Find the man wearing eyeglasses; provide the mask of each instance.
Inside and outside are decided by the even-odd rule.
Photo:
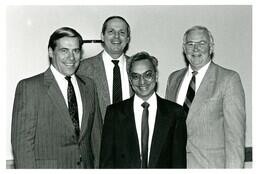
[[[186,135],[185,113],[181,106],[173,102],[160,98],[155,92],[158,79],[158,75],[157,66],[158,62],[156,58],[145,52],[140,52],[131,57],[131,62],[128,71],[129,77],[129,81],[135,93],[135,95],[128,99],[119,103],[111,105],[107,107],[106,115],[103,129],[102,138],[100,158],[100,167],[103,168],[186,168]]]
[[[240,168],[244,167],[245,126],[245,120],[246,116],[245,109],[245,96],[241,81],[238,73],[234,71],[224,68],[212,62],[214,41],[210,32],[206,27],[200,26],[194,26],[185,32],[183,40],[183,51],[189,64],[186,68],[173,72],[169,77],[166,92],[166,99],[176,102],[182,106],[187,114],[186,120],[188,137],[187,142],[187,164],[188,168]]]

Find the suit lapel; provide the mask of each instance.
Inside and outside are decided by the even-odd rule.
[[[76,77],[81,96],[82,101],[83,113],[81,123],[81,127],[79,140],[80,142],[85,132],[86,128],[86,122],[87,122],[86,118],[89,118],[89,112],[88,112],[90,108],[88,108],[89,106],[90,105],[86,102],[90,101],[87,99],[91,97],[88,95],[88,91],[86,89],[86,84],[80,77],[76,75]]]
[[[187,120],[186,122],[188,123],[193,119],[192,116],[194,117],[198,115],[200,108],[201,110],[202,104],[202,103],[206,102],[210,97],[211,93],[210,91],[212,91],[214,87],[214,84],[216,80],[216,74],[215,76],[216,66],[212,61],[204,77],[203,78],[201,83],[196,93],[195,97],[191,106],[188,115]]]
[[[110,97],[111,97],[109,93],[109,89],[107,79],[105,68],[103,61],[102,53],[104,52],[102,52],[96,57],[97,59],[98,60],[94,62],[97,62],[94,64],[95,68],[95,77],[98,81],[98,83],[99,83],[102,91],[101,91],[104,97],[102,98],[105,102],[107,107],[110,103]]]
[[[154,129],[151,146],[150,150],[149,165],[150,168],[155,168],[161,151],[163,144],[169,131],[168,130],[170,126],[169,121],[170,123],[170,113],[166,113],[167,109],[165,108],[164,104],[161,100],[159,96],[157,96],[157,111]]]
[[[129,70],[129,66],[131,61],[130,56],[129,58],[126,54],[125,56],[126,64],[126,70],[128,77],[128,81],[129,79],[129,73],[128,75]],[[129,82],[129,90],[130,96],[133,96],[134,94],[134,92]]]
[[[133,107],[134,96],[131,97],[131,98],[127,100],[127,105],[124,106],[127,106],[123,108],[121,116],[121,126],[124,126],[124,129],[122,130],[127,131],[122,134],[127,136],[123,137],[124,141],[123,140],[125,146],[125,144],[129,144],[129,146],[131,146],[126,148],[129,149],[126,153],[130,156],[131,156],[132,162],[138,167],[140,167],[140,152],[138,138],[135,121]]]
[[[60,114],[58,115],[63,121],[66,125],[67,127],[73,129],[73,124],[70,118],[69,113],[65,100],[61,91],[49,67],[46,72],[44,74],[44,83],[48,90],[48,95],[51,100],[53,105],[55,105],[56,108]]]
[[[187,70],[187,68],[184,69],[178,74],[176,79],[176,83],[172,83],[174,84],[172,92],[173,91],[174,91],[173,96],[174,94],[173,101],[175,102],[177,101],[178,93],[180,89],[182,82],[186,74]]]

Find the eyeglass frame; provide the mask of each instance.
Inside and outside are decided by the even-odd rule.
[[[202,41],[195,42],[191,41],[189,41],[185,43],[183,43],[185,47],[185,48],[190,49],[190,50],[195,48],[195,44],[196,45],[198,49],[203,49],[212,44],[206,41],[202,40]]]
[[[149,70],[141,74],[133,72],[132,71],[129,75],[129,79],[132,81],[137,82],[141,79],[142,76],[143,78],[143,79],[147,81],[148,82],[154,81],[152,80],[155,78],[156,72],[152,71],[153,70]],[[136,80],[133,76],[134,74],[139,76],[138,77]],[[150,73],[151,73],[150,77],[148,79],[147,74]]]

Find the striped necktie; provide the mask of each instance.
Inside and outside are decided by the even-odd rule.
[[[198,72],[197,71],[193,71],[192,73],[193,75],[191,80],[190,81],[186,96],[183,106],[184,109],[187,114],[188,114],[189,110],[190,107],[193,101],[195,94],[196,81],[195,76],[196,76]]]

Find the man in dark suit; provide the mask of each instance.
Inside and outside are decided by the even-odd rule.
[[[82,42],[83,42],[81,35],[72,28],[64,27],[55,31],[50,38],[48,48],[48,53],[50,60],[50,67],[44,72],[40,74],[20,81],[17,85],[13,109],[11,139],[13,151],[15,168],[93,168],[98,166],[99,160],[100,141],[102,125],[102,121],[98,104],[98,99],[95,86],[92,80],[84,76],[77,76],[74,74],[80,62]]]
[[[205,26],[194,26],[185,32],[183,40],[183,49],[190,66],[174,72],[169,77],[166,92],[166,98],[179,104],[184,106],[187,113],[187,120],[186,118],[188,136],[187,147],[187,164],[188,168],[242,168],[244,164],[245,126],[246,113],[245,112],[245,97],[241,81],[238,73],[234,71],[222,67],[216,64],[212,61],[214,42],[211,32]],[[195,75],[191,74],[196,71]],[[189,93],[191,95],[185,95]]]
[[[110,105],[107,108],[105,120],[103,128],[100,158],[100,168],[186,168],[186,133],[185,114],[183,108],[177,104],[161,98],[155,93],[156,84],[158,80],[157,59],[145,52],[141,52],[131,57],[131,63],[129,69],[129,79],[135,95],[128,99],[119,103]]]
[[[120,16],[111,16],[105,20],[102,28],[101,39],[103,42],[104,51],[93,57],[85,59],[82,61],[76,74],[86,75],[94,80],[97,88],[99,100],[100,108],[103,120],[104,121],[105,114],[107,106],[113,103],[129,98],[132,94],[132,89],[130,88],[127,70],[129,62],[129,57],[125,55],[128,45],[130,41],[130,27],[128,23],[125,19]],[[115,69],[114,61],[118,63],[118,67],[120,71],[120,76],[119,80],[115,79],[114,69]],[[121,83],[121,85],[114,85],[115,81]],[[114,98],[117,95],[117,99]],[[115,94],[117,92],[118,94]]]

